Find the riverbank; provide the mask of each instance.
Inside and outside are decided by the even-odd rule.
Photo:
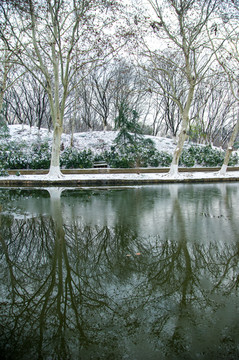
[[[46,170],[38,171],[21,171],[19,176],[15,175],[17,171],[11,171],[9,176],[5,177],[0,177],[0,187],[19,187],[24,186],[28,187],[63,186],[102,186],[127,185],[148,184],[173,183],[199,183],[239,181],[239,168],[229,168],[225,176],[219,175],[219,169],[215,168],[199,168],[195,169],[185,168],[181,168],[179,172],[176,176],[173,176],[168,173],[168,169],[157,168],[153,169],[140,168],[138,169],[105,169],[91,169],[63,170],[62,178],[49,177]]]

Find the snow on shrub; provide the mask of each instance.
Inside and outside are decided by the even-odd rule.
[[[72,168],[90,168],[93,166],[94,158],[91,150],[78,151],[76,148],[72,147],[68,147],[61,152],[60,163],[62,167],[67,169]]]
[[[74,147],[67,147],[61,152],[60,163],[62,168],[92,168],[94,161],[104,161],[111,167],[115,168],[152,167],[169,167],[172,161],[172,155],[168,152],[156,150],[154,143],[151,139],[142,139],[132,144],[123,145],[116,144],[108,151],[97,152],[97,154],[93,154],[92,150],[85,150],[81,151]],[[34,142],[30,146],[23,142],[15,141],[5,138],[0,144],[0,176],[5,176],[8,169],[49,169],[50,165],[51,151],[48,141],[43,141],[39,140]],[[208,167],[221,166],[224,160],[225,152],[210,146],[202,146],[196,145],[183,149],[180,159],[179,165],[188,167],[197,166],[204,166]],[[237,153],[233,153],[230,158],[229,165],[234,166],[238,164],[238,157]]]

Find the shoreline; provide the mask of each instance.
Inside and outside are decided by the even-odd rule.
[[[63,171],[63,175],[59,178],[55,177],[49,177],[46,170],[33,173],[33,171],[24,172],[20,176],[14,175],[10,175],[6,177],[0,177],[0,187],[37,187],[62,186],[67,187],[96,186],[141,185],[172,183],[198,183],[233,182],[239,182],[239,168],[230,168],[224,176],[219,175],[219,167],[215,172],[215,168],[199,169],[181,168],[176,176],[168,175],[168,169],[152,169],[140,168],[138,169],[88,169]]]

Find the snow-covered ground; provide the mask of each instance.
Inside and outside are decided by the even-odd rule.
[[[175,176],[163,173],[152,173],[118,174],[72,174],[62,176],[61,180],[63,185],[70,180],[89,181],[119,180],[120,181],[148,181],[153,180],[154,182],[175,180],[179,181],[198,180],[205,180],[212,181],[225,179],[232,180],[239,180],[239,171],[230,171],[224,176],[219,175],[218,172],[183,172]],[[102,150],[106,150],[110,148],[116,135],[116,133],[112,131],[102,132],[104,131],[95,131],[91,132],[74,133],[74,146],[80,150],[86,149],[90,149],[95,153]],[[36,128],[29,128],[28,126],[16,125],[9,126],[12,139],[17,140],[26,141],[27,145],[33,142],[40,136],[41,140],[51,141],[52,134],[45,129],[41,129],[40,134]],[[175,143],[172,139],[149,136],[154,140],[156,147],[159,151],[164,151],[172,153],[175,147]],[[11,175],[6,178],[2,177],[0,179],[0,184],[7,180],[20,180],[39,181],[47,179],[47,175],[27,175],[15,176]],[[65,147],[70,145],[71,135],[63,134],[62,137],[62,142]],[[52,182],[60,180],[51,178]]]
[[[99,151],[110,150],[110,149],[117,134],[117,132],[113,131],[93,131],[87,132],[75,133],[73,139],[74,143],[74,147],[81,151],[89,149],[96,153]],[[49,133],[47,129],[40,129],[40,131],[34,127],[30,128],[29,126],[25,125],[9,125],[10,134],[12,139],[17,141],[18,140],[24,141],[29,144],[35,141],[40,137],[43,141],[47,141],[51,142],[52,132]],[[175,145],[174,141],[171,139],[161,137],[147,136],[145,137],[150,138],[154,141],[157,150],[171,153],[174,151]],[[62,133],[62,143],[65,147],[70,146],[71,142],[71,135]]]

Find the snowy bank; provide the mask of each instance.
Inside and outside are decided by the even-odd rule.
[[[239,181],[239,171],[235,169],[235,171],[228,171],[225,176],[220,175],[218,171],[195,171],[181,172],[173,176],[166,173],[139,172],[117,173],[100,173],[69,174],[65,174],[60,178],[49,177],[48,175],[25,175],[21,174],[20,176],[12,175],[5,177],[0,177],[0,186],[34,186],[49,185],[56,186],[60,185],[65,186],[98,185],[137,184],[173,182],[204,182],[227,181]],[[74,146],[80,150],[85,150],[89,149],[96,153],[103,150],[109,150],[112,145],[117,133],[113,131],[92,131],[94,132],[74,133]],[[20,139],[29,145],[38,139],[51,143],[52,133],[45,129],[41,129],[31,128],[25,125],[10,125],[9,129],[12,140],[17,141]],[[175,150],[175,142],[171,139],[161,137],[147,136],[153,140],[158,151],[163,151],[171,153]],[[70,146],[71,140],[71,134],[62,134],[62,143],[65,147]]]
[[[124,185],[147,184],[172,183],[179,182],[210,182],[239,181],[239,170],[227,172],[225,176],[220,176],[218,172],[184,172],[180,173],[176,176],[171,176],[167,173],[136,173],[106,174],[108,173],[100,174],[70,174],[64,175],[60,178],[53,178],[46,175],[22,175],[18,176],[14,175],[0,178],[0,186],[65,186],[108,185]]]
[[[86,132],[74,133],[73,138],[74,143],[74,147],[80,151],[86,150],[90,150],[94,153],[101,151],[110,150],[111,147],[118,133],[117,131],[90,131]],[[36,127],[30,127],[26,125],[10,125],[9,128],[10,135],[12,140],[16,141],[20,140],[26,142],[27,146],[39,139],[42,141],[48,141],[51,145],[52,133],[42,127],[39,131]],[[164,151],[169,153],[173,153],[176,145],[173,139],[170,139],[162,137],[158,137],[147,135],[145,137],[153,140],[158,151]],[[61,138],[62,144],[65,148],[71,145],[71,135],[63,133]]]

